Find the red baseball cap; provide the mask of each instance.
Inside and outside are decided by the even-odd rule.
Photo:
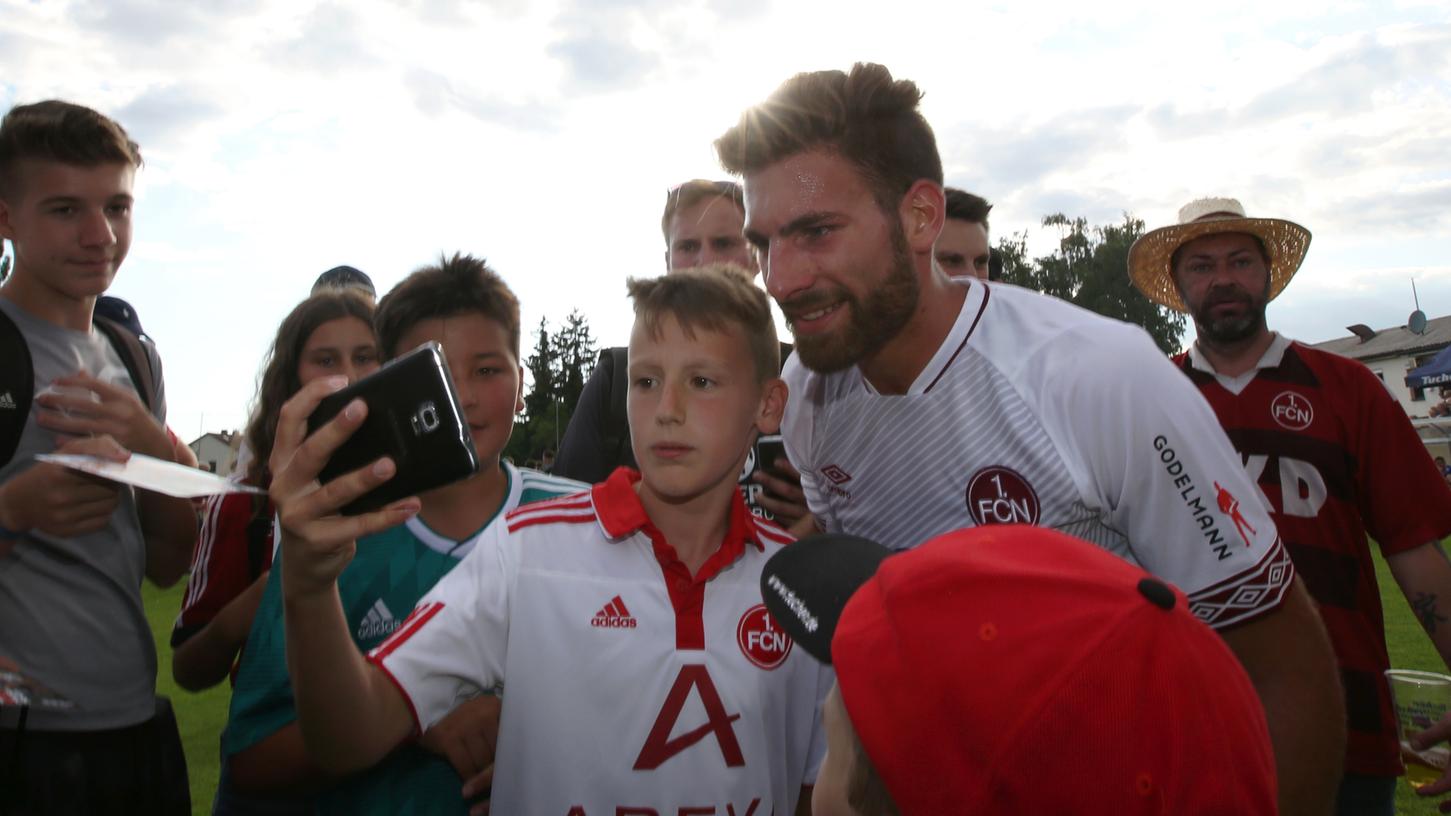
[[[773,556],[762,577],[763,596],[775,620],[810,653],[834,665],[843,704],[868,756],[902,814],[1274,814],[1277,791],[1274,758],[1262,705],[1242,666],[1216,633],[1190,614],[1184,594],[1094,545],[1054,531],[1028,526],[991,526],[952,532],[896,555],[865,539],[833,535],[805,538]]]

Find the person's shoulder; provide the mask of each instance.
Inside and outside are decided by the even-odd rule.
[[[1127,354],[1136,355],[1152,349],[1156,356],[1163,356],[1140,327],[1098,314],[1055,297],[1008,284],[995,283],[988,287],[982,310],[981,336],[974,339],[973,348],[1003,369],[1043,364],[1057,364],[1069,369],[1081,367],[1081,360]]]
[[[539,502],[561,497],[573,496],[589,490],[589,485],[580,481],[545,473],[531,468],[516,468],[521,490],[517,507],[521,507]]]
[[[592,495],[588,488],[520,505],[507,513],[499,531],[504,535],[513,536],[546,527],[571,526],[594,523],[597,519]]]
[[[1291,340],[1288,347],[1303,363],[1314,371],[1341,378],[1375,379],[1375,375],[1364,363],[1339,354],[1310,346],[1299,341]]]
[[[1333,399],[1343,411],[1353,405],[1399,405],[1384,382],[1366,365],[1360,361],[1332,352],[1310,346],[1297,341],[1291,341],[1285,355],[1293,354],[1308,373],[1307,383],[1315,383],[1321,394]]]

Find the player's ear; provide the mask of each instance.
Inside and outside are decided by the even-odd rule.
[[[915,253],[931,253],[945,222],[945,195],[942,186],[925,179],[918,179],[908,190],[901,200],[899,211],[903,232],[909,247]]]
[[[525,409],[524,392],[524,367],[518,366],[518,383],[516,397],[515,413],[519,414],[523,413]]]
[[[764,434],[773,434],[779,431],[788,395],[788,386],[780,377],[773,377],[763,382],[759,409],[755,424],[758,431]]]

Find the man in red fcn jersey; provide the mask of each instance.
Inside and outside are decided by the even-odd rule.
[[[1451,533],[1451,494],[1406,416],[1375,375],[1357,362],[1292,341],[1267,328],[1265,306],[1284,289],[1303,261],[1310,242],[1309,230],[1286,220],[1248,217],[1237,200],[1209,197],[1182,207],[1178,224],[1148,232],[1130,249],[1129,272],[1136,287],[1157,303],[1193,316],[1198,336],[1194,346],[1174,359],[1211,405],[1272,510],[1275,523],[1298,571],[1316,600],[1337,654],[1345,696],[1348,732],[1346,764],[1337,804],[1339,814],[1393,814],[1395,778],[1402,770],[1392,702],[1383,672],[1389,667],[1381,605],[1367,535],[1377,541],[1393,575],[1443,659],[1451,666],[1451,567],[1440,541]],[[1418,792],[1427,797],[1451,791],[1450,772]],[[1451,735],[1451,721],[1422,736]]]

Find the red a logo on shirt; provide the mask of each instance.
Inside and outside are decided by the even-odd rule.
[[[681,670],[632,768],[637,771],[656,769],[672,757],[686,750],[707,736],[714,734],[728,768],[745,765],[743,754],[733,730],[733,721],[740,719],[741,714],[728,714],[705,665],[684,665]],[[706,723],[677,737],[670,737],[692,689],[696,690],[709,719]]]

